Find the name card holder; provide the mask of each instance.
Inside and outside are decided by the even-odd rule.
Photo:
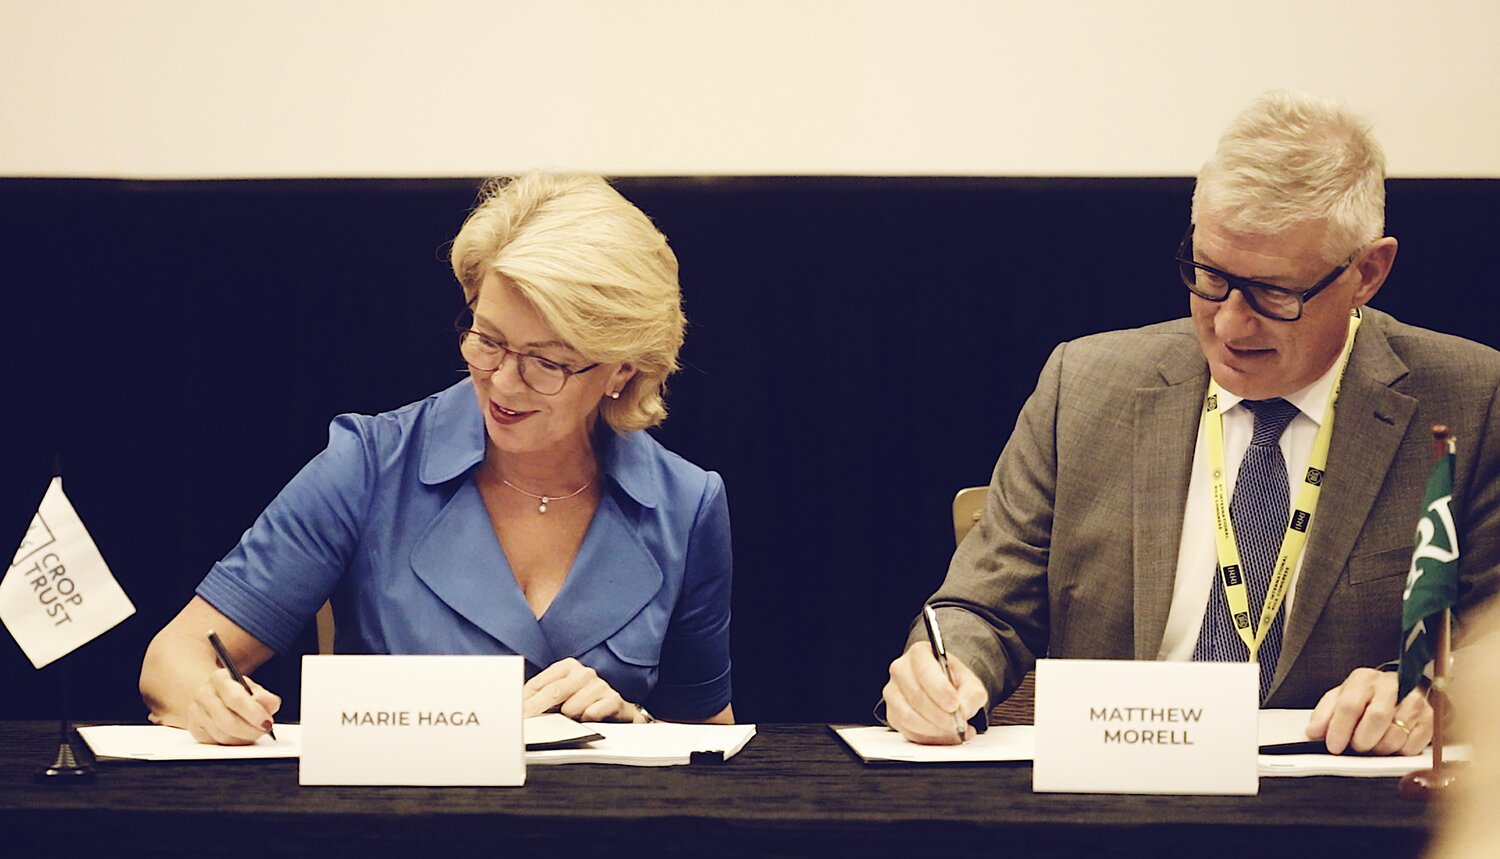
[[[1255,664],[1042,659],[1037,662],[1033,791],[1042,792],[1173,794],[1257,794],[1258,670]]]
[[[519,656],[311,655],[302,657],[302,749],[298,782],[304,785],[517,786],[525,782],[524,744],[521,694],[525,661]]]

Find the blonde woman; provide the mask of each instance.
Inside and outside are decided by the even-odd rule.
[[[203,743],[249,743],[271,728],[280,698],[252,682],[247,694],[216,662],[204,632],[213,628],[246,674],[285,650],[326,599],[333,602],[340,653],[516,653],[526,658],[525,713],[553,710],[584,720],[732,721],[728,639],[731,560],[728,512],[722,480],[667,451],[643,430],[664,420],[663,382],[675,370],[684,329],[675,255],[650,220],[599,177],[535,173],[489,184],[453,243],[451,262],[467,301],[457,340],[468,378],[404,409],[374,416],[342,415],[332,422],[328,447],[291,481],[229,554],[211,570],[188,605],[154,639],[145,656],[140,686],[154,721],[187,728]]]

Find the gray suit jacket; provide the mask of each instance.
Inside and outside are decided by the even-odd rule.
[[[1008,696],[1037,657],[1155,659],[1162,641],[1172,596],[1193,452],[1209,374],[1188,319],[1138,329],[1099,334],[1061,345],[1051,355],[995,467],[985,514],[954,555],[946,580],[934,596],[949,647],[971,666],[990,691],[992,703]],[[1500,446],[1491,431],[1500,427],[1500,354],[1486,346],[1403,324],[1390,316],[1367,308],[1342,385],[1321,501],[1311,528],[1268,707],[1309,707],[1357,667],[1378,665],[1399,656],[1401,597],[1432,459],[1430,425],[1448,423],[1459,443],[1453,507],[1460,521],[1461,610],[1491,595],[1500,585]]]

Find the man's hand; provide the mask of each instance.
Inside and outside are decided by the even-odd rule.
[[[1395,699],[1398,686],[1398,673],[1359,667],[1339,686],[1326,692],[1314,710],[1306,730],[1309,739],[1325,739],[1328,752],[1338,755],[1348,750],[1362,753],[1414,755],[1422,751],[1431,740],[1433,729],[1433,712],[1423,688],[1413,689],[1397,707]]]
[[[888,723],[910,741],[925,744],[956,744],[974,734],[974,729],[966,724],[964,738],[955,733],[954,714],[964,723],[987,703],[988,696],[979,680],[961,660],[950,652],[947,657],[958,687],[954,687],[933,655],[929,644],[917,641],[889,666],[890,679],[883,690]]]

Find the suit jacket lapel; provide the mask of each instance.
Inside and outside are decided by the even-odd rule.
[[[1407,373],[1407,367],[1392,350],[1372,313],[1360,327],[1335,408],[1335,418],[1325,480],[1302,560],[1291,612],[1287,619],[1281,653],[1270,690],[1273,695],[1297,659],[1349,559],[1357,538],[1369,515],[1417,405],[1416,400],[1390,387]]]
[[[500,545],[479,492],[471,476],[464,481],[415,546],[411,556],[412,570],[440,600],[532,665],[540,669],[556,661],[553,651],[523,595]]]
[[[563,587],[541,619],[541,628],[557,658],[579,656],[612,635],[638,614],[660,590],[664,581],[664,574],[655,558],[642,543],[637,531],[628,520],[627,510],[638,512],[640,508],[627,499],[622,505],[611,491],[605,491]]]
[[[1139,660],[1156,660],[1162,642],[1171,604],[1187,494],[1203,399],[1208,383],[1207,367],[1194,338],[1188,335],[1158,366],[1165,386],[1138,389],[1134,405],[1134,489],[1133,496],[1134,596],[1134,657]]]

